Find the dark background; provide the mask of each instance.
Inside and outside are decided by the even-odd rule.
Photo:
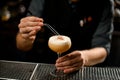
[[[16,43],[15,38],[18,31],[18,26],[17,26],[19,22],[22,17],[25,17],[27,11],[28,5],[29,7],[30,0],[1,0],[0,3],[0,59],[3,60],[20,60],[19,53],[19,52],[16,48]]]
[[[18,26],[17,26],[19,22],[22,17],[25,17],[29,4],[31,0],[0,0],[0,60],[17,60],[17,61],[21,60],[21,57],[19,55],[20,52],[16,49],[16,43],[15,38],[18,30]],[[120,13],[119,11],[120,7],[119,0],[115,0],[115,11],[114,11],[115,13],[114,18],[115,16],[114,21],[114,29],[112,41],[111,46],[111,53],[107,60],[106,61],[108,66],[120,66]]]

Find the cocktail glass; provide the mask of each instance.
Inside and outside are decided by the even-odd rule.
[[[51,50],[57,53],[58,57],[58,58],[62,56],[60,55],[70,49],[71,45],[71,40],[68,36],[60,35],[55,35],[53,36],[52,36],[49,38],[48,45]],[[64,72],[61,70],[57,70],[55,67],[55,70],[49,73],[53,76],[56,77],[61,77],[65,76]]]

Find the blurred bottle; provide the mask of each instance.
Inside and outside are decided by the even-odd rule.
[[[10,11],[8,10],[8,6],[4,6],[2,10],[1,19],[3,21],[8,21],[10,19],[11,15]]]
[[[13,21],[14,19],[14,21],[17,20],[18,20],[24,16],[26,10],[26,6],[24,4],[22,0],[11,0],[7,1],[3,7],[2,7],[0,11],[1,11],[0,14],[1,21]]]

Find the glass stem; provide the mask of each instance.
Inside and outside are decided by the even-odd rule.
[[[61,55],[58,51],[57,55],[58,53],[58,58],[62,56]]]

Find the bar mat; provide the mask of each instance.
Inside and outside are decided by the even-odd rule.
[[[83,78],[83,80],[120,80],[120,68],[106,67],[101,68],[103,67],[86,67],[84,71]]]
[[[57,78],[50,75],[50,71],[51,72],[54,70],[55,66],[50,64],[36,63],[19,62],[11,61],[12,62],[8,61],[0,61],[0,80],[120,80],[120,68],[114,67],[85,67],[82,69],[80,69],[80,70],[70,74],[66,75],[63,77],[61,77]]]
[[[66,75],[67,76],[57,78],[50,75],[50,72],[53,71],[54,67],[53,65],[47,65],[49,64],[45,65],[47,64],[43,64],[39,65],[33,77],[33,80],[120,80],[120,68],[106,67],[85,67],[82,69],[80,69],[80,70],[70,74]]]
[[[20,62],[16,62],[12,61],[14,62],[10,61],[12,62],[8,61],[0,61],[0,80],[29,80],[31,76],[36,65],[37,64],[27,63]]]

